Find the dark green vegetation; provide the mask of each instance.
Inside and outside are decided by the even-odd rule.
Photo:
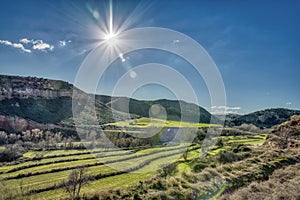
[[[227,120],[227,124],[231,126],[239,126],[242,124],[253,124],[257,126],[257,127],[268,128],[281,123],[288,120],[291,116],[296,115],[300,115],[300,111],[281,108],[275,108],[273,109],[268,109],[251,113],[250,114],[242,115],[232,115],[229,120],[228,118]]]
[[[139,101],[139,100],[124,98],[112,98],[111,102],[113,101],[115,104],[119,105],[123,105],[127,102],[129,101],[129,112],[133,114],[135,114],[142,117],[148,117],[149,115],[149,111],[152,105],[158,104],[165,108],[166,111],[168,115],[167,118],[169,120],[179,121],[181,120],[181,116],[182,110],[183,108],[186,115],[186,117],[185,115],[187,121],[193,121],[193,120],[197,115],[197,111],[201,112],[200,113],[200,123],[210,123],[211,117],[210,113],[201,107],[198,106],[194,104],[183,102],[185,101],[170,100],[164,99],[160,100],[148,101]],[[121,107],[118,107],[118,110],[125,112],[127,111]],[[214,123],[219,120],[213,117]],[[108,105],[112,104],[110,102],[106,105]]]
[[[1,74],[0,91],[0,115],[2,115],[0,119],[0,129],[10,132],[16,131],[22,131],[33,128],[45,128],[45,123],[49,127],[59,129],[63,132],[67,130],[73,130],[75,132],[72,116],[72,98],[79,99],[81,103],[86,103],[91,96],[85,93],[65,82],[61,81],[30,77],[5,76]],[[161,104],[166,110],[168,119],[177,121],[181,119],[182,110],[186,111],[186,121],[193,120],[197,114],[196,110],[200,110],[200,123],[209,123],[211,118],[215,124],[218,120],[204,109],[194,104],[187,103],[182,101],[165,100],[149,101],[141,101],[124,97],[113,97],[96,95],[95,100],[95,106],[97,118],[99,124],[104,124],[118,120],[122,120],[126,119],[123,106],[129,103],[129,112],[133,118],[145,117],[149,117],[149,108],[155,104]],[[112,102],[115,102],[113,108],[118,112],[112,113]],[[90,122],[88,116],[83,123]],[[73,97],[73,87],[75,92]],[[19,129],[15,128],[19,124]]]
[[[45,124],[52,127],[61,128],[63,132],[67,126],[70,129],[74,129],[74,125],[72,117],[72,99],[73,87],[76,92],[75,98],[89,99],[89,95],[76,88],[72,85],[62,81],[30,77],[5,76],[1,74],[0,89],[0,115],[3,115],[0,121],[0,128],[7,131],[13,131],[16,124],[26,121],[28,127],[35,128],[39,128]],[[159,104],[164,107],[167,113],[167,119],[176,121],[180,120],[182,111],[186,117],[186,121],[193,121],[195,116],[197,115],[196,111],[200,110],[200,123],[209,123],[211,119],[214,124],[220,121],[204,109],[196,105],[182,101],[168,100],[143,101],[121,97],[113,97],[100,95],[96,95],[95,100],[95,106],[97,113],[98,123],[104,124],[118,120],[125,120],[124,116],[127,106],[123,107],[123,105],[129,105],[129,111],[132,118],[149,117],[149,110],[152,105]],[[227,124],[231,126],[238,126],[242,124],[253,124],[259,127],[270,127],[274,125],[279,124],[287,120],[293,115],[300,114],[300,111],[296,111],[285,109],[269,109],[256,112],[241,116],[234,115],[230,116]],[[112,114],[112,107],[118,111]],[[10,124],[13,119],[14,125]]]
[[[70,109],[72,106],[72,100],[68,97],[60,97],[52,99],[46,99],[37,97],[37,98],[20,99],[20,98],[5,99],[1,101],[0,106],[0,114],[6,116],[17,116],[25,119],[34,121],[39,123],[48,124],[48,123],[52,124],[56,124],[60,123],[62,119],[66,119],[72,117],[72,110]]]

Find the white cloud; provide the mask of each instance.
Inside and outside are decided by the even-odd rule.
[[[212,106],[211,109],[221,109],[234,110],[239,110],[242,108],[240,107],[236,107],[222,106]]]
[[[20,42],[24,44],[32,43],[32,40],[30,40],[26,38],[22,38],[21,40],[20,38]]]
[[[32,40],[31,43],[34,44],[43,43],[43,41],[41,40]]]
[[[71,40],[65,41],[67,40],[61,40],[60,42],[59,40],[59,45],[60,47],[64,47],[69,43],[71,43]]]
[[[0,40],[0,44],[4,44],[4,45],[13,47],[14,48],[19,49],[27,53],[31,53],[31,50],[30,49],[26,49],[23,45],[24,44],[18,43],[13,43],[7,40]]]
[[[43,42],[42,40],[35,40],[37,41],[33,41],[33,45],[34,44],[32,48],[35,50],[45,51],[50,50],[51,52],[54,48],[54,46]]]
[[[291,102],[287,102],[286,105],[292,105],[292,103]]]
[[[59,41],[59,45],[62,47],[66,46],[66,41]]]
[[[46,51],[50,50],[48,51],[52,51],[54,50],[54,46],[47,43],[43,42],[43,40],[34,40],[26,38],[23,38],[18,41],[21,43],[14,43],[7,40],[0,40],[0,44],[4,44],[4,45],[13,47],[14,48],[20,49],[25,52],[30,53],[32,52],[32,50],[48,52]],[[24,46],[25,44],[26,48]]]
[[[4,40],[0,40],[0,43],[8,46],[12,46],[12,43],[10,41]]]
[[[237,107],[221,106],[212,106],[210,110],[211,113],[214,114],[220,115],[231,114],[237,114],[238,112],[241,108],[242,107]]]

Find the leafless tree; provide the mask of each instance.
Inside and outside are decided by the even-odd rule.
[[[74,200],[76,199],[80,199],[80,194],[81,188],[89,183],[91,179],[87,174],[87,168],[85,167],[80,167],[80,168],[72,170],[72,171],[69,176],[67,181],[64,182],[64,188],[66,192],[70,195],[70,199]]]
[[[8,140],[7,134],[5,132],[1,131],[0,132],[0,145],[2,145],[7,144]]]

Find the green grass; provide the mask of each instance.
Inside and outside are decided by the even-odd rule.
[[[137,128],[141,128],[160,127],[171,127],[190,128],[199,128],[213,126],[217,126],[219,125],[210,124],[196,123],[184,122],[168,120],[156,119],[152,119],[152,120],[149,118],[144,117],[140,118],[132,120],[128,120],[117,122],[105,124],[107,126],[109,125],[118,127]]]
[[[132,130],[126,130],[122,129],[122,130],[115,129],[113,130],[103,130],[104,133],[142,133],[142,131]]]
[[[15,168],[26,166],[29,166],[37,164],[41,164],[46,163],[59,161],[63,159],[64,160],[71,160],[76,158],[77,159],[81,159],[94,158],[94,155],[90,154],[86,154],[84,155],[80,155],[72,156],[62,157],[50,158],[39,160],[33,161],[29,161],[22,163],[8,166],[4,166],[0,167],[0,171],[2,172],[6,172]]]
[[[180,147],[184,147],[184,146],[188,147],[188,144],[179,144],[181,145],[171,146],[165,146],[161,145],[157,147],[148,148],[140,150],[135,153],[140,154],[150,153],[160,150],[160,149],[169,150]]]
[[[120,188],[120,189],[129,187],[137,184],[141,181],[146,179],[155,174],[157,172],[150,172],[148,173],[131,173],[114,176],[106,178],[91,182],[88,186],[83,187],[82,190],[81,194],[85,193],[88,194],[92,194],[97,193],[102,190],[104,190]],[[31,196],[32,199],[39,199],[44,200],[65,198],[69,196],[68,195],[63,189],[56,189],[58,190],[53,190],[36,194]]]
[[[102,190],[111,189],[121,188],[125,188],[139,183],[139,181],[147,179],[147,178],[156,173],[156,169],[157,170],[162,166],[168,164],[177,160],[178,159],[178,155],[174,155],[169,157],[158,159],[154,161],[142,168],[134,172],[110,177],[93,181],[87,186],[83,187],[82,191],[82,195],[84,193],[91,193],[98,192]],[[45,198],[50,199],[55,199],[66,196],[65,192],[61,189],[57,189],[59,190],[55,190],[56,192],[51,191],[43,192],[39,194],[34,195],[35,198],[41,199]],[[135,159],[135,164],[130,162],[125,163],[128,166],[133,166],[137,163],[138,163],[144,160],[141,160],[137,159],[136,161]]]
[[[148,165],[139,171],[142,172],[155,172],[161,165],[168,164],[181,156],[183,150],[178,147],[167,147],[159,148],[152,154],[141,157],[132,158],[128,160],[118,162],[117,160],[125,158],[126,156],[130,157],[131,155],[118,156],[112,157],[100,158],[101,161],[106,161],[115,160],[116,162],[108,165],[104,165],[89,167],[89,174],[93,175],[109,173],[121,170],[125,170],[143,163],[145,160],[156,159]],[[68,177],[72,170],[65,170],[59,172],[43,174],[39,175],[26,177],[19,179],[14,179],[5,181],[5,184],[17,186],[22,182],[24,188],[37,189],[46,188],[55,185],[59,184]],[[79,166],[83,164],[91,163],[91,160],[86,160],[82,161],[77,161],[61,163],[47,165],[43,166],[35,167],[29,169],[17,171],[18,172],[9,173],[9,176],[16,175],[19,173],[38,172],[46,171],[50,169],[67,167],[74,166]],[[177,155],[174,155],[160,159],[160,157],[172,154],[174,153]],[[168,149],[165,151],[155,152],[165,148]],[[2,178],[7,176],[7,174],[2,174]],[[94,159],[93,162],[97,162],[98,159]],[[141,154],[136,154],[137,155],[143,155]]]
[[[208,154],[210,156],[214,156],[220,152],[221,151],[226,151],[226,150],[231,148],[231,147],[234,143],[241,144],[248,146],[254,146],[261,145],[265,142],[268,135],[266,134],[260,134],[262,135],[254,134],[256,135],[251,134],[253,135],[239,136],[222,136],[220,137],[222,140],[224,146],[222,147],[215,146]]]
[[[72,155],[70,152],[70,156],[59,157],[51,158],[46,158],[39,160],[33,161],[29,161],[22,163],[8,166],[4,166],[0,167],[0,172],[6,172],[15,168],[26,166],[29,167],[36,164],[44,164],[53,162],[57,162],[62,160],[66,160],[65,162],[69,162],[67,160],[70,160],[70,162],[76,162],[72,160],[75,159],[83,160],[88,159],[94,159],[96,155],[97,156],[105,156],[114,155],[122,153],[126,154],[130,152],[132,152],[128,150],[126,150],[121,151],[117,151],[105,152],[94,154]],[[66,151],[57,150],[52,152],[52,154],[59,156],[60,154],[58,153],[61,153],[61,155],[65,155],[66,153]],[[89,152],[86,150],[82,150],[80,151],[76,151],[76,153],[80,152],[85,153]],[[36,152],[32,152],[34,151],[30,152],[35,155],[36,155]],[[58,164],[63,163],[61,162],[59,163],[55,163]],[[47,165],[48,166],[51,164]],[[0,176],[1,178],[1,174]]]
[[[40,175],[27,177],[19,179],[14,179],[5,181],[5,184],[11,185],[15,187],[16,185],[17,187],[21,181],[22,183],[25,188],[32,189],[39,189],[51,186],[56,184],[56,185],[61,183],[62,181],[67,179],[72,170],[66,170],[60,172],[44,174]],[[101,173],[108,173],[116,171],[116,170],[104,165],[99,166],[91,167],[89,169],[89,174],[91,175],[95,175]]]
[[[50,156],[63,155],[67,154],[69,155],[76,154],[84,152],[88,152],[88,150],[56,150],[50,151],[44,150],[46,151],[30,151],[23,154],[24,157],[32,158],[37,157],[45,157]]]
[[[235,143],[240,143],[246,145],[260,145],[264,143],[267,137],[267,134],[262,134],[264,135],[258,135],[240,136],[230,136],[224,137],[223,135],[222,139],[228,144]]]
[[[208,154],[209,156],[213,156],[217,154],[221,151],[224,151],[230,148],[230,146],[225,146],[211,150]]]
[[[179,175],[185,172],[189,172],[191,171],[191,167],[186,163],[184,162],[185,163],[180,163],[176,166],[175,175]]]
[[[98,159],[93,158],[86,160],[82,160],[67,162],[57,163],[39,166],[21,170],[14,172],[6,174],[6,173],[0,175],[1,178],[11,177],[16,176],[19,174],[36,173],[41,172],[45,172],[49,170],[60,169],[62,169],[70,167],[75,167],[90,164],[94,164],[108,161],[122,159],[128,157],[128,158],[134,156],[130,154],[127,155],[123,155],[112,157],[96,158]]]

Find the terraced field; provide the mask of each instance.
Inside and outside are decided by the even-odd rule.
[[[214,156],[215,155],[221,151],[224,151],[228,149],[233,145],[237,144],[241,144],[251,146],[255,146],[263,144],[265,142],[268,135],[266,134],[253,134],[252,132],[252,135],[238,136],[222,136],[220,137],[223,143],[223,146],[221,147],[214,147],[209,153],[210,156]]]
[[[187,145],[179,145],[177,146],[166,146],[138,151],[128,150],[114,150],[96,149],[90,154],[87,150],[65,151],[58,150],[45,152],[41,155],[40,152],[30,152],[24,155],[30,157],[27,162],[6,166],[0,167],[0,178],[6,185],[15,187],[21,184],[28,194],[35,194],[30,197],[35,198],[42,199],[47,197],[47,199],[56,199],[66,195],[62,189],[62,182],[66,179],[73,169],[83,166],[89,167],[87,174],[95,178],[89,186],[89,192],[91,188],[97,189],[123,187],[133,184],[148,177],[161,167],[174,161],[179,159],[182,154],[187,149]],[[83,192],[87,190],[83,188]]]
[[[187,144],[179,144],[181,145],[155,147],[139,150],[104,149],[98,148],[90,151],[86,150],[60,150],[38,151],[30,151],[24,154],[24,158],[23,162],[0,167],[0,180],[7,188],[14,188],[22,186],[22,189],[30,199],[60,199],[68,196],[63,189],[63,182],[66,181],[72,170],[81,167],[87,167],[87,174],[93,178],[90,184],[82,188],[81,193],[92,193],[96,191],[107,189],[125,188],[138,183],[157,173],[157,170],[168,164],[177,162],[176,174],[192,171],[188,163],[199,156],[201,145],[188,146]],[[263,143],[268,135],[250,135],[246,136],[227,136],[221,137],[224,146],[215,146],[208,156],[214,156],[219,152],[227,149],[236,143],[250,145],[258,145]],[[183,154],[189,149],[187,156],[183,160]]]

